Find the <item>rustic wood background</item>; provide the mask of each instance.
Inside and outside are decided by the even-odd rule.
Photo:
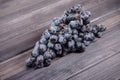
[[[0,0],[0,79],[3,80],[116,80],[120,79],[120,0]],[[99,24],[99,23],[107,25],[107,29],[104,33],[103,37],[99,39],[96,39],[96,42],[92,43],[86,50],[84,53],[76,54],[70,54],[62,58],[53,60],[52,64],[48,67],[36,70],[32,69],[27,69],[24,63],[24,60],[29,56],[36,41],[40,39],[40,34],[47,28],[48,28],[53,18],[59,16],[63,14],[64,10],[66,10],[79,3],[83,5],[85,10],[90,10],[92,14],[91,20],[92,24]]]

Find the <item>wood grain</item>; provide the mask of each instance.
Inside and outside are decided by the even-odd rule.
[[[51,21],[55,16],[59,16],[59,15],[63,14],[63,11],[68,9],[72,6],[78,3],[80,3],[84,5],[85,7],[85,9],[89,10],[95,13],[92,13],[93,15],[91,19],[93,19],[104,14],[108,13],[108,12],[119,8],[119,0],[101,0],[95,1],[97,0],[91,0],[88,4],[88,0],[68,0],[62,0],[53,2],[55,3],[46,4],[41,6],[43,8],[38,7],[35,9],[30,10],[30,13],[28,8],[28,12],[26,12],[25,11],[27,11],[22,9],[24,8],[19,8],[24,11],[21,12],[24,12],[26,13],[18,15],[17,17],[15,14],[17,14],[19,14],[19,11],[17,13],[16,9],[14,14],[14,11],[10,13],[13,15],[14,15],[16,16],[12,16],[14,18],[9,18],[11,15],[10,14],[7,18],[3,19],[4,17],[0,20],[4,20],[0,22],[4,23],[0,25],[0,58],[0,62],[7,59],[19,54],[33,47],[35,42],[38,40],[39,40],[40,34],[47,28],[48,28]],[[33,3],[33,8],[35,7],[37,3],[35,3],[34,5]],[[41,4],[42,4],[42,2],[38,3]],[[11,5],[11,9],[13,8]],[[8,10],[7,7],[6,10]],[[99,12],[98,10],[99,8]],[[64,5],[65,4],[67,5]]]
[[[64,74],[68,74],[67,76],[71,73],[69,70],[74,70],[76,68],[76,64],[74,63],[77,63],[77,66],[78,66],[78,62],[80,62],[80,64],[87,64],[85,65],[81,65],[79,69],[78,67],[76,70],[78,70],[84,68],[84,67],[89,65],[95,62],[101,58],[102,57],[103,57],[103,59],[109,55],[110,54],[112,55],[113,53],[103,53],[105,52],[110,48],[114,48],[114,46],[117,46],[116,43],[117,42],[119,41],[119,38],[115,38],[115,40],[112,40],[112,37],[120,34],[118,34],[119,30],[119,26],[115,27],[113,26],[118,25],[119,21],[118,21],[113,24],[112,25],[108,23],[105,25],[108,25],[108,31],[106,31],[105,35],[101,39],[94,43],[93,43],[87,48],[85,53],[81,54],[71,54],[62,58],[58,60],[53,62],[51,66],[47,68],[38,70],[39,71],[34,71],[33,69],[29,70],[27,70],[24,64],[24,62],[25,58],[29,56],[29,51],[20,56],[18,54],[18,57],[14,58],[13,59],[3,63],[4,64],[0,64],[3,66],[0,67],[2,71],[0,71],[4,74],[0,75],[4,77],[2,78],[8,77],[10,77],[10,78],[7,79],[18,79],[18,78],[22,79],[27,76],[28,77],[24,79],[29,79],[29,76],[34,77],[32,78],[30,79],[34,79],[34,78],[35,75],[37,79],[38,77],[44,79],[50,78],[51,80],[55,78],[57,79],[58,78],[64,75],[65,75],[63,78],[67,77],[66,76],[67,75]],[[99,22],[101,22],[101,23],[109,20],[110,23],[117,19],[118,17],[119,19],[119,13],[117,12],[115,12],[111,14],[106,16],[106,18],[104,17],[100,19],[99,18]],[[117,32],[111,36],[110,36],[115,30]],[[67,71],[66,71],[68,67],[69,66],[71,65],[72,67],[68,68],[70,69]],[[5,67],[1,67],[7,65],[11,64],[12,65]],[[52,74],[55,70],[56,76]],[[44,74],[48,74],[50,76],[47,76],[44,78],[45,75]],[[71,64],[69,64],[63,64],[64,62],[69,63]],[[96,58],[98,57],[96,56],[101,56],[101,57]],[[84,60],[90,60],[88,61],[84,62],[86,61]],[[13,75],[15,76],[13,76],[11,77],[9,76]],[[105,47],[107,50],[104,50]],[[42,72],[43,74],[39,74]],[[109,44],[107,43],[112,42]],[[114,45],[111,47],[109,46]],[[102,44],[99,43],[104,43]],[[75,65],[75,66],[72,66],[73,65]],[[62,70],[63,72],[60,71]],[[66,72],[63,71],[65,70]],[[111,52],[111,50],[109,51]],[[14,64],[14,68],[13,66]],[[75,70],[74,72],[76,72]],[[15,75],[13,74],[17,74]],[[95,50],[92,50],[93,49]],[[101,50],[103,51],[100,51]],[[97,52],[99,53],[96,53]],[[78,56],[80,57],[77,57]],[[17,62],[14,62],[15,61]],[[69,62],[70,61],[72,62]],[[9,68],[10,67],[12,68]],[[33,73],[35,74],[32,74]]]
[[[119,63],[120,59],[120,53],[119,51],[116,55],[108,59],[103,62],[102,62],[99,64],[85,71],[84,72],[77,75],[73,77],[68,79],[69,80],[119,80],[120,78],[120,61]]]
[[[119,34],[120,36],[120,1],[118,0],[64,0],[12,0],[0,0],[0,80],[54,80],[106,80],[118,80],[120,77],[120,67],[119,69],[120,63],[120,42],[119,44],[120,39]],[[87,48],[85,52],[83,53],[78,54],[72,53],[64,57],[53,60],[51,65],[48,67],[36,70],[26,68],[24,61],[27,57],[29,57],[35,42],[40,39],[40,34],[47,28],[49,28],[49,26],[53,18],[62,14],[64,10],[68,10],[71,6],[80,3],[83,5],[85,10],[89,10],[93,13],[92,14],[91,20],[92,24],[97,24],[101,23],[106,25],[107,27],[107,31],[105,31],[103,37],[99,39],[97,39],[88,47]]]

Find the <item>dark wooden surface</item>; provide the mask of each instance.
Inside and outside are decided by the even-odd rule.
[[[65,0],[0,0],[0,79],[3,80],[57,80],[118,80],[120,77],[120,1],[118,0]],[[54,17],[59,16],[63,14],[63,11],[68,9],[72,6],[79,3],[81,3],[84,7],[85,10],[90,10],[92,14],[91,20],[92,24],[99,24],[99,23],[107,25],[107,29],[104,33],[103,37],[99,39],[98,39],[89,46],[84,53],[73,53],[61,58],[53,60],[51,65],[48,67],[36,70],[26,68],[24,61],[30,54],[34,45],[35,42],[40,39],[40,34],[47,28],[48,28],[51,22]]]

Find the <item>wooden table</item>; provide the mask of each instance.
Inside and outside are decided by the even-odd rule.
[[[0,0],[0,79],[3,80],[116,80],[120,79],[120,0]],[[40,35],[45,29],[49,27],[51,22],[53,18],[59,16],[63,14],[64,10],[68,10],[71,7],[79,3],[83,5],[85,10],[90,10],[92,14],[91,19],[92,24],[99,24],[99,23],[107,25],[107,29],[102,37],[103,38],[98,39],[87,47],[86,51],[82,53],[76,53],[74,54],[72,53],[64,57],[53,60],[51,66],[36,70],[26,68],[24,61],[27,57],[29,57],[33,47],[36,41],[40,39]]]

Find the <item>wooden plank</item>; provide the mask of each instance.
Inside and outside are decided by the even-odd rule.
[[[34,77],[34,76],[38,75],[37,78],[38,78],[38,76],[40,76],[40,78],[43,78],[44,79],[43,75],[39,73],[43,72],[43,74],[45,73],[48,74],[48,76],[46,76],[46,79],[49,78],[51,79],[50,76],[54,75],[52,74],[55,71],[56,74],[59,74],[58,75],[53,77],[54,79],[55,77],[60,77],[62,73],[59,73],[62,70],[63,71],[65,70],[66,71],[67,67],[69,64],[65,64],[63,65],[63,62],[70,63],[70,65],[72,65],[72,62],[74,63],[76,61],[76,63],[79,58],[82,58],[81,60],[79,60],[81,64],[83,60],[82,59],[85,58],[85,60],[88,60],[89,57],[90,59],[93,58],[91,61],[91,62],[89,61],[89,63],[86,62],[85,64],[88,64],[80,67],[83,68],[93,62],[96,61],[96,58],[95,57],[100,56],[101,53],[100,52],[96,54],[93,52],[100,51],[100,50],[105,48],[108,47],[109,50],[109,46],[110,46],[114,44],[114,42],[108,45],[108,42],[110,42],[112,40],[110,39],[111,37],[109,36],[109,37],[105,37],[111,34],[116,30],[116,28],[112,29],[109,31],[109,30],[107,31],[108,33],[106,33],[106,36],[104,35],[103,38],[101,38],[102,40],[98,41],[97,42],[90,45],[86,50],[87,52],[85,52],[84,54],[71,54],[64,58],[64,57],[59,60],[53,62],[51,66],[47,68],[44,69],[44,68],[37,71],[35,71],[32,69],[31,70],[26,70],[26,67],[25,67],[23,62],[26,57],[25,56],[27,56],[28,57],[28,54],[29,52],[28,53],[25,53],[25,55],[20,56],[14,59],[11,59],[11,60],[7,61],[0,65],[4,66],[11,63],[13,64],[12,66],[8,66],[6,68],[0,67],[2,71],[1,71],[3,74],[1,76],[4,76],[1,78],[10,77],[10,78],[7,78],[10,79],[11,78],[11,79],[16,79],[19,78],[23,76],[24,77],[24,75],[26,75],[25,77],[27,76],[27,78],[26,79],[28,79],[28,75],[30,75],[30,73],[34,73],[34,75],[32,77]],[[110,18],[109,21],[112,21],[113,22],[114,20],[117,19],[118,16],[118,13],[116,13],[116,15],[115,15],[115,13],[111,14],[112,17],[114,17],[112,18],[110,16],[107,16],[107,18]],[[68,71],[69,73],[66,72],[63,72],[63,74],[67,73],[68,76],[71,73]],[[107,56],[108,54],[105,54],[103,53],[101,56]],[[110,26],[113,26],[113,25],[111,25],[108,23],[108,26],[111,28]],[[101,41],[104,45],[100,45]],[[117,23],[115,22],[114,26],[116,24],[120,23],[118,22]],[[103,42],[103,41],[108,40],[108,42]],[[12,63],[17,60],[17,63]],[[10,76],[14,74],[17,74],[11,77]],[[74,69],[73,66],[69,68]],[[94,49],[96,47],[96,49],[95,50],[91,50]],[[99,46],[96,47],[96,45],[99,45]],[[104,20],[107,20],[104,18]],[[91,53],[91,56],[90,56],[90,53]],[[87,58],[87,55],[88,55],[88,58]],[[11,67],[10,70],[9,67]],[[54,69],[57,69],[56,71]],[[112,16],[113,14],[114,16]],[[110,32],[112,30],[112,32]],[[112,36],[114,36],[113,34]],[[106,46],[104,46],[106,44]],[[91,46],[91,48],[89,48]],[[77,56],[79,56],[78,58]],[[101,57],[99,57],[100,59]],[[73,59],[73,61],[71,61]],[[66,60],[68,61],[66,62]],[[70,60],[71,62],[69,62]],[[15,66],[13,67],[13,65]],[[48,73],[46,73],[47,71]],[[112,19],[115,18],[115,19]],[[114,47],[115,45],[113,46]],[[90,52],[90,53],[87,53]],[[25,74],[28,74],[28,75]],[[118,39],[118,40],[120,40]],[[102,48],[102,47],[104,47]],[[111,54],[113,54],[111,53]],[[61,60],[63,60],[61,61]],[[64,61],[62,62],[62,61]],[[20,63],[22,63],[20,64]],[[60,66],[60,65],[62,65]],[[61,67],[61,66],[63,66]],[[61,68],[59,69],[59,68]],[[62,68],[64,68],[62,69]],[[15,70],[13,71],[13,70]],[[44,71],[44,70],[46,70]],[[117,17],[116,16],[117,16]],[[113,21],[112,20],[113,20]],[[111,22],[110,22],[111,23]],[[118,32],[118,31],[117,31]],[[81,56],[82,55],[82,56]],[[73,56],[73,57],[72,57]],[[81,56],[81,57],[80,57]],[[89,56],[90,56],[90,57]],[[83,58],[82,58],[83,57]],[[95,58],[95,59],[94,59]],[[19,59],[20,59],[20,60]],[[97,59],[98,60],[98,59]],[[82,60],[82,61],[81,60]],[[57,68],[58,68],[58,69]],[[38,74],[39,74],[39,75]],[[60,76],[59,76],[60,75]]]
[[[120,78],[120,52],[118,52],[118,54],[112,57],[97,65],[83,72],[78,74],[78,75],[71,77],[73,78],[66,79],[69,80],[119,80]],[[120,44],[119,45],[120,47]]]
[[[10,1],[2,1],[0,2],[1,6],[3,6],[7,4],[7,7],[0,9],[0,14],[1,12],[0,17],[0,22],[1,24],[5,22],[8,22],[13,19],[18,17],[19,16],[24,15],[28,13],[32,12],[38,9],[40,9],[49,5],[50,4],[52,4],[58,2],[58,0],[49,0],[51,1],[45,0],[38,0],[40,1],[36,0],[37,1],[33,0],[20,0],[22,1],[16,0],[10,0],[12,1],[8,0]],[[81,5],[86,5],[86,7],[90,6],[92,5],[87,3],[93,2],[93,5],[92,6],[96,4],[98,4],[102,2],[103,1],[96,0],[98,1],[94,0],[90,0],[90,1],[84,0],[82,0],[78,2],[83,4]],[[74,2],[78,1],[77,0],[75,1],[71,1],[75,4],[71,4],[74,5],[76,4]],[[18,5],[16,5],[17,2]]]
[[[53,3],[57,2],[57,0],[50,0],[52,1],[46,0],[19,0],[21,1],[17,0],[1,0],[0,3],[0,14],[1,12],[0,17],[2,19],[1,22],[4,18],[5,19],[9,20],[9,18],[12,19],[16,17],[24,14],[28,12],[32,11],[36,9],[39,9]]]
[[[38,3],[40,3],[44,1],[42,0],[37,1],[39,0],[20,0],[22,1],[16,0],[1,0],[0,3],[0,14],[1,12],[0,17],[3,17],[7,16],[7,15],[17,11],[26,7],[29,7]]]
[[[0,61],[2,61],[20,53],[32,47],[34,47],[33,46],[37,39],[38,40],[40,35],[44,30],[44,29],[48,28],[48,26],[50,23],[53,17],[57,16],[62,14],[64,10],[68,9],[68,7],[73,6],[72,1],[65,1],[63,0],[56,3],[50,5],[44,8],[37,10],[36,10],[29,14],[25,15],[22,16],[11,21],[6,24],[2,25],[5,28],[0,29],[1,34],[0,35],[1,36],[0,43]],[[95,3],[94,0],[93,1],[93,3],[96,5],[94,6],[93,7],[92,2],[87,4],[90,4],[86,6],[88,7],[88,9],[96,14],[96,15],[92,17],[92,19],[96,17],[106,13],[112,10],[119,8],[119,5],[117,0],[105,1],[102,2],[101,0],[99,3],[99,1]],[[74,3],[82,3],[81,1],[77,0],[75,0]],[[96,11],[99,9],[100,9],[100,11]],[[91,4],[91,8],[89,5]],[[67,3],[66,4],[66,5],[63,4]],[[56,12],[56,14],[53,13]],[[97,4],[98,2],[98,6]],[[85,5],[85,2],[84,3]],[[107,8],[104,8],[105,7]],[[52,16],[49,16],[50,15]],[[38,18],[39,17],[41,18]]]

